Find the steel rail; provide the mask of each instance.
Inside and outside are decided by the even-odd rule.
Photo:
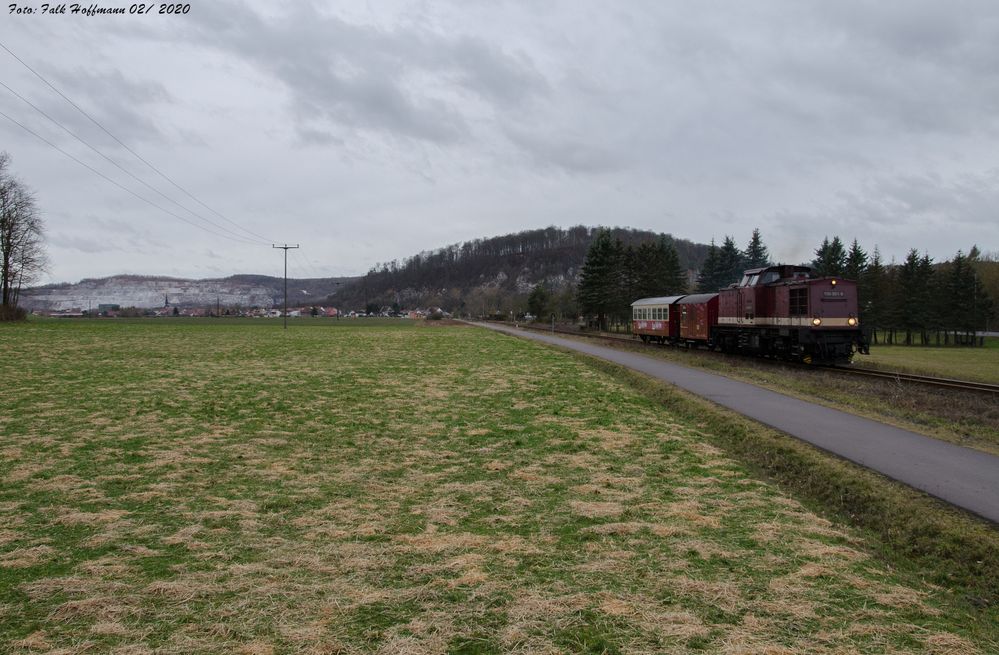
[[[987,393],[995,395],[999,393],[999,385],[974,381],[943,378],[898,372],[873,369],[848,367],[844,368],[832,367],[824,367],[828,370],[840,373],[876,378],[888,379],[900,382],[908,382],[944,388]]]

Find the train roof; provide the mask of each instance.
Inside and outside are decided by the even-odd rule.
[[[680,305],[685,304],[698,304],[707,302],[719,295],[716,293],[707,293],[705,294],[698,294],[685,296],[678,300],[676,304]]]
[[[668,305],[673,303],[685,297],[684,295],[675,295],[677,296],[643,298],[635,301],[631,304],[632,307],[641,306]]]

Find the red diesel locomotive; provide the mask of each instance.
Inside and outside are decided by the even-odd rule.
[[[812,277],[810,268],[801,266],[779,265],[746,271],[741,281],[715,293],[640,299],[633,303],[633,332],[647,342],[716,348],[726,352],[748,353],[814,363],[848,363],[855,352],[868,353],[868,346],[859,325],[857,287],[856,282],[835,277]]]

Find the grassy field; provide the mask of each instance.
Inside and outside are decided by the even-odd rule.
[[[286,333],[273,322],[95,321],[0,325],[4,398],[0,432],[0,652],[239,653],[559,653],[989,653],[999,651],[996,607],[976,608],[908,567],[888,566],[859,531],[825,520],[709,443],[708,424],[676,413],[580,359],[530,343],[472,328],[434,325],[294,322]]]
[[[999,384],[999,338],[986,339],[986,347],[942,347],[890,346],[880,345],[872,346],[870,357],[858,358],[859,364],[872,366],[889,370],[959,379],[972,380]]]

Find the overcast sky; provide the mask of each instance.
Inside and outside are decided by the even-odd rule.
[[[109,16],[40,15],[42,2],[17,3],[37,13],[0,17],[0,41],[136,153],[174,180],[184,192],[158,176],[5,51],[0,49],[0,81],[173,201],[258,244],[211,234],[142,202],[0,116],[0,148],[10,153],[15,173],[34,190],[47,224],[51,282],[131,272],[205,278],[240,273],[281,274],[282,259],[269,242],[302,243],[288,260],[294,277],[362,274],[372,265],[463,240],[553,225],[617,225],[661,231],[704,243],[730,235],[743,247],[757,226],[776,259],[795,263],[809,259],[823,237],[836,235],[899,259],[912,246],[940,261],[975,244],[989,252],[999,248],[999,2],[958,0],[729,2],[599,1],[262,2],[194,1],[185,15]],[[193,223],[205,223],[116,168],[1,86],[0,110],[116,182]],[[97,6],[128,8],[130,3],[109,1]]]

